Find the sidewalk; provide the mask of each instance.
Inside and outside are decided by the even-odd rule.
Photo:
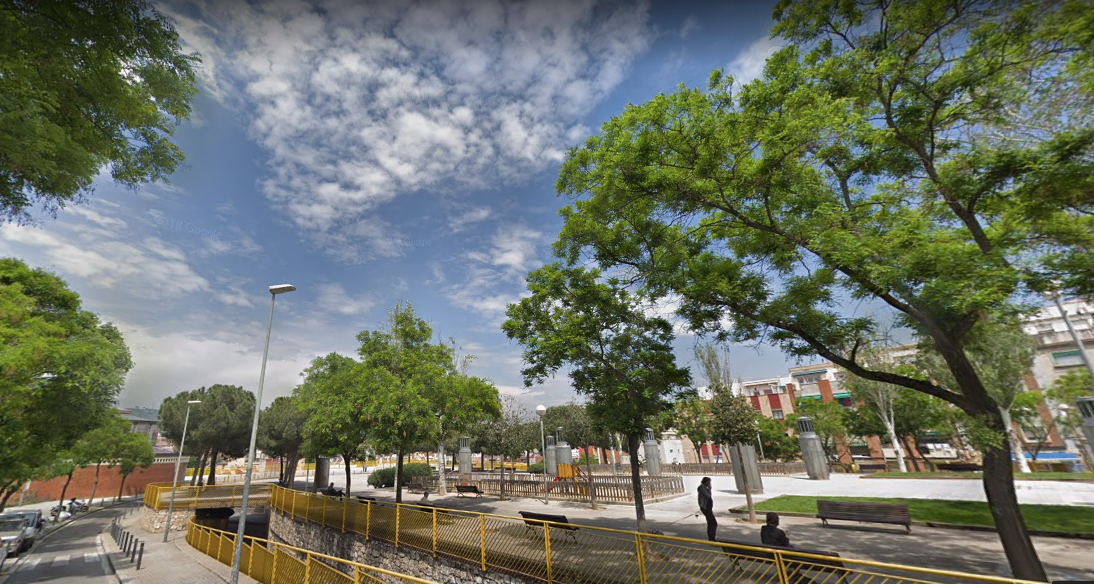
[[[167,543],[162,543],[163,533],[147,533],[139,527],[141,513],[134,513],[118,519],[121,527],[133,534],[145,545],[141,569],[136,570],[136,563],[123,556],[122,551],[111,537],[109,529],[102,533],[99,540],[120,584],[223,584],[230,581],[231,568],[199,552],[188,545],[183,531],[171,532]],[[256,584],[255,580],[240,573],[239,583]]]

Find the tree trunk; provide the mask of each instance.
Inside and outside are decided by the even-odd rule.
[[[196,468],[191,480],[191,486],[202,486],[204,483],[202,479],[208,455],[208,451],[203,451],[200,456],[198,461],[198,465]]]
[[[637,530],[640,532],[646,532],[646,520],[642,492],[642,486],[640,478],[640,468],[637,454],[639,446],[639,434],[629,434],[627,437],[628,445],[630,452],[630,461],[632,485],[634,497],[637,526]]]
[[[62,489],[60,497],[60,501],[59,505],[63,508],[67,489],[69,486],[73,475],[75,471],[75,467],[70,473],[68,473],[66,481]],[[60,517],[60,512],[54,517],[54,522],[58,521]]]
[[[593,478],[591,470],[591,458],[588,454],[588,447],[586,447],[586,462],[587,484],[591,509],[596,510],[598,509],[595,497],[595,491],[593,483]]]
[[[445,479],[445,470],[446,470],[444,445],[442,440],[438,446],[438,477],[439,481],[438,490],[438,496],[447,496],[447,487]]]
[[[91,493],[88,503],[89,507],[94,504],[94,499],[99,481],[101,465],[102,463],[100,460],[96,465],[96,469],[95,476]]]
[[[898,471],[904,474],[908,472],[903,448],[899,439],[896,435],[894,424],[892,419],[890,410],[890,416],[881,416],[889,439],[893,446],[895,454],[897,459]]]
[[[500,493],[499,500],[506,500],[505,497],[505,457],[503,454],[501,457],[502,466],[501,467],[501,480]]]
[[[212,454],[209,461],[209,471],[208,478],[205,485],[212,486],[216,485],[216,477],[217,463],[219,455],[219,451],[213,450]]]
[[[404,454],[402,448],[400,447],[396,464],[396,468],[394,484],[396,497],[396,503],[398,504],[402,502],[402,492],[401,485],[402,481],[403,457]]]
[[[1000,407],[999,411],[1005,430],[1010,449],[1016,457],[1020,473],[1027,474],[1031,472],[1029,464],[1025,457],[1025,453],[1020,440],[1015,429],[1008,409]]]
[[[5,490],[2,498],[0,498],[0,512],[3,512],[8,502],[17,489]]]
[[[115,500],[120,501],[123,495],[124,489],[124,484],[129,474],[123,474],[121,482],[119,487],[119,491],[117,496]]]
[[[344,462],[346,477],[346,484],[345,493],[347,497],[350,495],[351,489],[351,473],[350,456],[343,453],[343,458]]]

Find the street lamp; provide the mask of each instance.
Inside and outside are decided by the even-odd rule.
[[[171,527],[171,519],[177,486],[177,479],[182,458],[190,411],[192,405],[201,403],[201,400],[188,400],[187,405],[186,414],[184,420],[184,426],[181,439],[179,446],[179,452],[173,476],[172,489],[168,512],[166,519],[163,543],[167,543],[169,534]]]
[[[546,467],[546,444],[545,439],[544,420],[547,410],[546,406],[538,405],[535,410],[537,415],[540,419],[541,431],[541,448],[545,496],[544,503],[545,505],[549,504],[548,497],[548,485]]]
[[[271,307],[260,375],[260,380],[256,396],[255,409],[247,461],[239,524],[230,582],[232,584],[238,584],[245,527],[250,488],[255,454],[256,441],[262,395],[272,323],[276,295],[297,290],[293,285],[283,284],[268,287],[271,294]]]

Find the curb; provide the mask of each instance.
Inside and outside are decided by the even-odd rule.
[[[911,525],[916,526],[955,530],[998,533],[996,528],[987,526],[955,524],[927,521],[913,521]],[[1080,533],[1034,530],[1027,530],[1030,536],[1066,538],[1064,539],[1094,540],[1094,533]],[[816,514],[793,512],[778,512],[779,516],[802,518],[816,518]],[[747,515],[748,509],[738,508],[729,508],[728,512],[732,515]],[[764,512],[757,510],[757,516]]]
[[[106,560],[106,562],[110,569],[111,574],[117,580],[118,584],[122,584],[123,582],[116,567],[114,566],[113,559],[110,552],[106,548],[101,533],[97,537],[97,542]]]
[[[35,546],[48,539],[58,532],[61,531],[76,521],[90,516],[96,513],[142,500],[136,499],[133,501],[126,501],[113,503],[109,505],[95,509],[90,510],[82,515],[75,516],[71,519],[63,523],[61,523],[51,530],[42,534],[35,542]],[[0,576],[0,584],[5,584],[12,574],[17,570],[20,565],[28,555],[31,550],[27,550],[28,551],[13,560],[6,575]],[[101,538],[98,543],[102,546]],[[111,568],[113,572],[113,566],[111,563]]]

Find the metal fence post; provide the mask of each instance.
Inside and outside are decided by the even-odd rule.
[[[372,506],[372,502],[367,502],[366,507],[366,525],[365,538],[367,542],[370,538],[371,510]]]
[[[327,523],[327,515],[326,511],[328,499],[328,497],[323,497],[322,500],[323,501],[321,515],[321,520],[319,523],[325,527],[330,527]]]
[[[399,544],[400,519],[401,513],[401,509],[402,505],[399,503],[396,507],[396,515],[395,538],[395,547],[398,548]]]
[[[485,515],[480,513],[480,544],[481,566],[482,571],[486,572],[486,547],[485,524]]]
[[[646,570],[644,547],[641,534],[635,533],[635,540],[637,551],[637,556],[639,564],[639,572],[641,584],[648,584],[648,578]]]
[[[438,536],[437,529],[437,515],[438,511],[434,507],[432,515],[432,547],[433,557],[437,557],[437,540]]]
[[[341,529],[342,533],[345,533],[346,517],[349,504],[348,494],[346,498],[342,500],[342,524]]]
[[[140,545],[138,555],[137,554],[136,570],[140,570],[143,558],[144,545],[143,541]]]
[[[783,556],[779,550],[774,553],[774,557],[776,564],[778,577],[780,584],[790,584]]]
[[[550,541],[549,526],[545,521],[543,525],[544,530],[545,546],[545,555],[547,579],[548,584],[552,584],[553,580],[552,575],[552,562]]]

